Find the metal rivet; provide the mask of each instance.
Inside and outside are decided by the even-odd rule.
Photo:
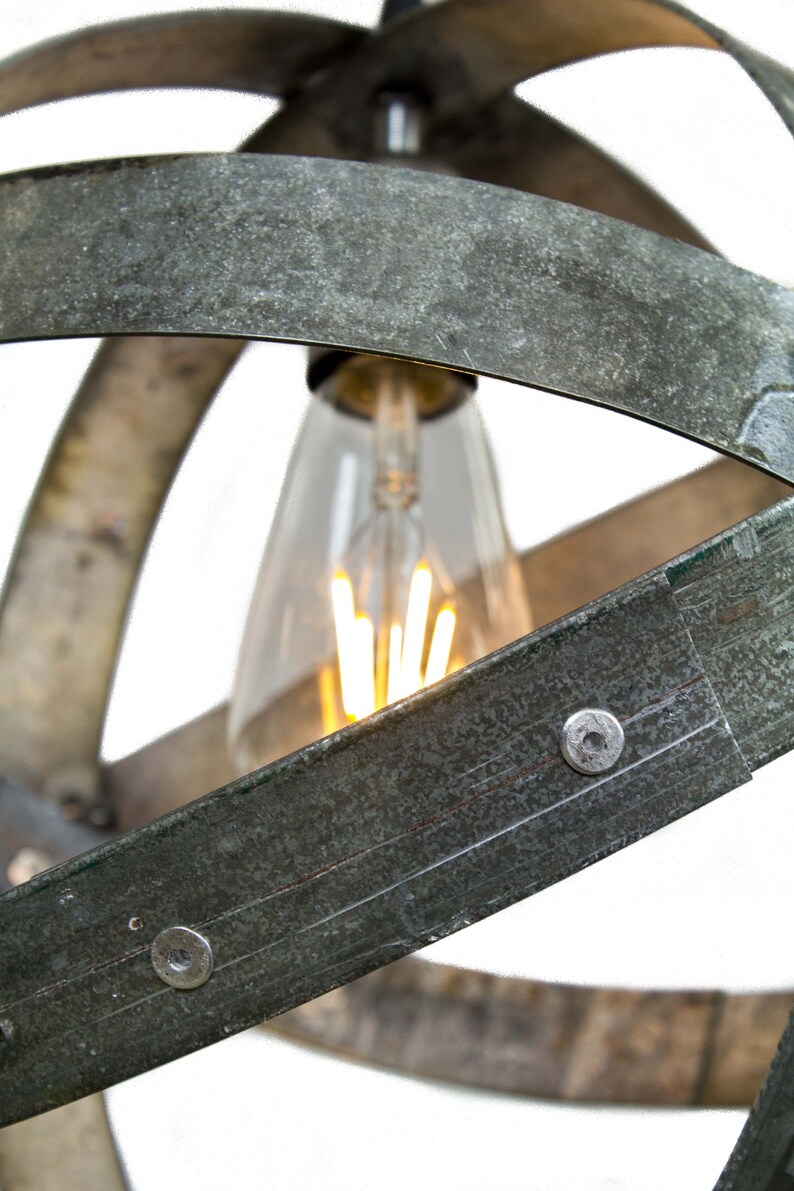
[[[192,989],[203,985],[209,978],[213,969],[213,954],[209,942],[197,932],[185,927],[177,926],[164,929],[155,937],[151,951],[152,963],[156,973],[167,984],[178,989]]]
[[[560,738],[560,748],[565,761],[578,772],[589,775],[603,773],[615,765],[622,754],[625,741],[623,729],[617,718],[609,712],[599,709],[585,708],[571,715],[563,726]]]

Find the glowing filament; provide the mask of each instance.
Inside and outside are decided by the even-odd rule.
[[[353,643],[355,650],[354,667],[355,679],[354,701],[351,713],[359,719],[373,713],[376,708],[374,662],[374,630],[373,623],[366,615],[360,614],[355,618]]]
[[[435,624],[424,681],[424,685],[428,686],[442,679],[446,674],[456,621],[456,616],[453,608],[448,604],[444,604],[439,612]]]
[[[390,631],[389,648],[388,673],[387,702],[391,703],[400,698],[400,676],[402,645],[402,626],[398,624],[393,624]]]
[[[337,572],[332,582],[332,596],[341,682],[343,707],[348,716],[355,717],[354,709],[356,686],[355,661],[355,611],[352,586],[348,577],[344,572]]]
[[[414,569],[410,583],[404,629],[400,623],[392,623],[389,633],[387,659],[377,659],[381,667],[385,664],[387,677],[385,703],[391,703],[443,678],[447,674],[457,615],[449,602],[443,604],[436,617],[423,681],[422,664],[427,636],[432,577],[428,564],[422,560]],[[332,582],[332,600],[337,641],[343,708],[349,720],[361,719],[375,711],[383,699],[376,691],[375,629],[372,620],[365,614],[356,612],[352,583],[347,574],[341,570],[336,572]],[[329,674],[320,675],[324,726],[329,732],[333,713]]]
[[[320,670],[319,679],[319,689],[324,736],[334,732],[339,726],[336,701],[336,685],[334,668],[329,665],[323,665]]]
[[[428,613],[432,579],[430,570],[426,562],[419,562],[414,570],[409,590],[408,604],[402,650],[400,684],[400,693],[403,697],[421,688],[421,663],[427,626]]]

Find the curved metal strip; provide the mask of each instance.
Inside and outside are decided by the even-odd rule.
[[[408,13],[371,36],[359,28],[312,17],[253,11],[174,14],[99,26],[29,49],[0,65],[0,113],[68,96],[142,86],[214,86],[287,96],[336,58],[341,67],[309,87],[300,103],[314,109],[319,120],[333,130],[334,139],[361,154],[365,128],[360,116],[377,90],[398,82],[432,94],[435,124],[463,111],[479,108],[531,76],[575,60],[626,49],[653,46],[695,46],[725,49],[741,62],[792,128],[792,85],[791,74],[672,0],[603,0],[587,5],[571,0],[450,0]]]
[[[447,0],[413,11],[387,24],[371,42],[347,56],[344,75],[334,71],[333,79],[316,79],[296,101],[298,111],[309,112],[330,129],[342,148],[360,155],[367,135],[359,116],[377,92],[397,84],[431,95],[430,140],[437,130],[464,111],[474,112],[534,75],[578,59],[632,48],[687,45],[718,49],[721,41],[701,27],[699,20],[660,0],[601,0],[586,4],[574,0]]]
[[[199,341],[159,337],[117,340],[105,344],[91,366],[45,468],[13,560],[0,611],[0,753],[3,774],[56,800],[65,795],[93,802],[99,785],[98,756],[106,695],[112,679],[126,606],[166,488],[211,394],[239,353],[238,341],[217,339]]]
[[[523,101],[512,97],[502,97],[472,116],[449,123],[434,144],[439,158],[454,168],[462,177],[507,186],[623,220],[631,224],[710,251],[709,242],[644,183],[591,144]]]
[[[0,226],[4,232],[0,268],[0,338],[5,340],[129,333],[200,334],[293,340],[403,356],[515,380],[620,410],[702,441],[788,480],[794,479],[794,448],[790,431],[794,406],[794,294],[699,251],[612,220],[511,190],[404,170],[309,159],[216,155],[75,167],[10,176],[0,182]]]
[[[507,186],[611,216],[707,250],[711,247],[701,234],[642,182],[591,144],[523,101],[512,97],[501,97],[482,109],[464,112],[459,118],[447,123],[439,134],[430,138],[427,156],[448,165],[462,177]],[[297,100],[292,100],[247,143],[250,150],[290,154],[298,152],[315,157],[369,160],[363,143],[358,154],[342,144],[329,127],[317,119]]]
[[[794,617],[794,498],[789,498],[679,560],[455,675],[445,682],[99,850],[39,877],[0,898],[2,1021],[7,1052],[0,1073],[4,1123],[41,1110],[177,1056],[296,1005],[556,881],[747,780],[748,772],[698,654],[742,647],[749,631],[763,660],[772,660]],[[627,748],[613,772],[590,779],[571,771],[560,756],[556,734],[573,707],[609,705],[625,726]],[[188,924],[205,933],[217,960],[212,978],[191,996],[160,985],[149,960],[150,945],[161,928]],[[720,674],[718,693],[729,698],[745,690],[735,675]],[[758,608],[736,612],[737,593],[756,592]]]
[[[762,1083],[792,1005],[794,994],[727,994],[715,991],[662,992],[580,986],[515,979],[430,963],[409,956],[272,1020],[265,1028],[286,1038],[416,1076],[446,1080],[492,1091],[581,1102],[667,1105],[742,1106],[752,1103]]]
[[[447,0],[407,14],[386,26],[375,39],[347,56],[344,74],[313,81],[284,116],[285,121],[311,117],[330,131],[344,153],[361,154],[366,134],[359,116],[375,93],[398,82],[433,97],[429,123],[430,149],[447,122],[484,106],[532,76],[581,59],[628,49],[656,46],[691,46],[728,51],[751,76],[779,113],[790,130],[794,130],[794,78],[790,72],[673,0],[559,0]]]
[[[34,47],[0,63],[0,115],[37,104],[82,95],[133,88],[177,86],[226,88],[284,97],[299,88],[307,78],[360,43],[366,31],[343,23],[301,14],[223,9],[215,11],[169,14],[90,27]]]

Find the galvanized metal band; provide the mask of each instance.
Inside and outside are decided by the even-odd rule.
[[[794,1015],[792,1011],[768,1076],[715,1191],[785,1191],[794,1184]],[[752,632],[740,634],[723,659],[710,652],[710,663],[719,665],[723,684],[730,683],[735,709],[734,721],[741,719],[742,695],[752,683],[759,694],[763,693],[766,682],[765,670],[754,665]],[[787,606],[780,624],[789,624],[784,636],[779,637],[770,657],[777,672],[766,692],[769,698],[777,700],[786,723],[782,725],[781,738],[790,734],[794,725],[794,701],[792,697],[791,622],[794,564],[790,562],[791,572],[782,593]],[[742,620],[757,598],[767,599],[765,592],[756,592],[751,584],[741,594],[735,590],[733,608]],[[681,593],[690,610],[690,623],[697,641],[699,616],[696,599],[689,599],[685,591]],[[757,543],[751,534],[742,539],[741,534],[734,544],[748,553],[754,551]],[[744,733],[749,757],[756,747],[752,732]],[[730,619],[730,603],[725,606],[722,619]]]
[[[761,1086],[791,1008],[792,992],[730,994],[716,990],[670,991],[598,988],[503,977],[406,957],[269,1021],[267,1029],[287,1038],[414,1075],[516,1094],[590,1102],[726,1106],[751,1104]],[[5,787],[0,790],[0,854],[5,843],[18,847],[20,839],[47,851],[46,867],[104,842],[100,833],[62,822],[42,800]],[[161,786],[172,765],[183,774],[183,800],[227,779],[202,777],[196,754],[222,758],[225,740],[224,715],[215,714],[186,729],[171,738],[171,756],[163,757],[164,740],[154,747],[151,775],[138,770],[139,796]],[[0,1173],[5,1153],[19,1126],[0,1132]],[[119,778],[131,775],[128,762],[114,767]],[[0,884],[7,859],[0,858]]]
[[[794,666],[790,652],[794,620],[794,498],[790,497],[747,520],[721,539],[668,566],[667,573],[685,621],[747,762],[754,770],[794,748]],[[751,560],[763,557],[764,579],[757,587],[747,580],[756,573]],[[735,567],[732,555],[741,561]]]
[[[662,570],[462,671],[441,688],[429,690],[95,852],[41,876],[0,898],[4,948],[0,958],[1,1018],[9,1024],[9,1044],[0,1076],[4,1124],[168,1060],[291,1007],[501,908],[642,836],[747,780],[749,771],[725,720]],[[607,706],[624,724],[627,746],[616,771],[595,778],[578,775],[561,759],[556,735],[572,707]],[[216,957],[212,979],[193,993],[162,988],[149,963],[148,947],[160,930],[176,923],[200,930]],[[142,864],[159,872],[156,886],[138,880]],[[132,914],[144,924],[132,938],[127,925]],[[761,578],[765,559],[763,550],[752,561]],[[737,570],[748,561],[733,553]]]
[[[763,467],[780,478],[794,479],[794,293],[704,253],[604,217],[510,190],[404,170],[322,160],[218,155],[74,167],[7,177],[1,182],[0,338],[7,340],[102,334],[196,334],[282,339],[397,355],[532,384],[644,418]]]

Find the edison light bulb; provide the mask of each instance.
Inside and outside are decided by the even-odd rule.
[[[460,667],[529,631],[531,624],[521,573],[504,525],[490,453],[473,396],[471,380],[447,370],[382,358],[337,353],[319,358],[324,372],[293,452],[262,563],[242,645],[229,720],[230,745],[236,765],[245,773],[438,681]]]

